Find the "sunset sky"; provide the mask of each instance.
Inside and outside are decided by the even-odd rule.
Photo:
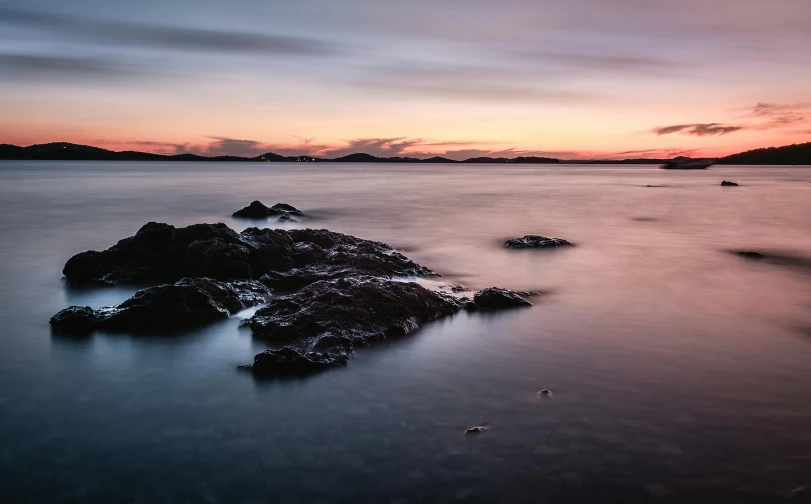
[[[0,142],[24,145],[62,140],[120,150],[131,149],[151,152],[250,155],[267,152],[336,156],[351,152],[391,155],[469,157],[481,155],[547,155],[566,158],[609,157],[716,156],[753,148],[811,141],[811,0],[211,0],[115,2],[108,0],[0,0]]]

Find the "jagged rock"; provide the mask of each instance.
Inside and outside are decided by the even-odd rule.
[[[98,323],[96,312],[90,307],[71,306],[59,312],[50,319],[50,324],[54,330],[61,333],[78,335],[91,333],[97,327]]]
[[[529,293],[520,293],[496,287],[492,287],[483,290],[475,294],[473,300],[474,305],[466,308],[473,309],[493,310],[517,307],[533,306],[525,297]]]
[[[276,350],[267,350],[255,356],[253,365],[248,368],[257,376],[266,378],[310,375],[330,368],[347,365],[348,357],[345,353],[331,353],[309,352],[290,347],[284,347]]]
[[[264,219],[270,217],[279,217],[280,220],[293,220],[292,216],[305,216],[302,212],[291,205],[281,203],[268,207],[258,200],[250,203],[250,205],[234,213],[233,217],[249,219]]]
[[[480,434],[486,432],[489,428],[485,426],[475,426],[465,430],[465,434]]]
[[[282,216],[304,216],[303,212],[299,210],[291,205],[283,203],[277,203],[268,209],[268,216],[275,216],[273,215]]]
[[[293,258],[296,267],[285,270],[275,269],[262,277],[261,281],[277,290],[293,291],[317,281],[337,279],[355,275],[366,275],[382,277],[398,276],[402,277],[423,276],[435,274],[434,272],[413,262],[384,243],[360,239],[350,236],[325,230],[304,229],[287,231],[294,243]]]
[[[527,235],[522,238],[518,238],[505,241],[505,248],[521,249],[526,248],[555,248],[559,247],[572,246],[573,244],[563,239],[557,238],[552,238],[536,235]]]
[[[272,299],[267,307],[260,309],[249,321],[255,338],[279,344],[293,343],[302,348],[325,347],[319,341],[327,337],[347,340],[352,345],[362,345],[371,342],[404,335],[416,329],[426,322],[455,313],[460,309],[461,303],[455,299],[427,289],[413,282],[403,282],[368,276],[355,276],[332,280],[322,280],[311,284],[292,294]]]
[[[325,230],[287,230],[249,228],[238,234],[223,224],[201,224],[180,228],[150,221],[132,237],[124,239],[103,252],[90,251],[77,254],[66,263],[63,272],[70,285],[152,284],[174,282],[185,277],[207,277],[223,281],[239,279],[257,279],[266,274],[272,274],[266,279],[269,284],[290,284],[296,288],[316,280],[350,273],[383,276],[420,276],[433,273],[391,249],[388,245]]]
[[[107,307],[95,310],[89,307],[70,307],[54,315],[49,322],[56,332],[79,334],[98,329],[114,331],[156,331],[196,326],[227,318],[233,313],[264,302],[270,294],[269,289],[257,281],[239,281],[225,283],[206,278],[191,279],[187,278],[173,284],[161,285],[140,290],[129,299],[115,307]]]
[[[731,181],[725,181],[722,181],[721,186],[738,186],[740,185],[736,183]]]

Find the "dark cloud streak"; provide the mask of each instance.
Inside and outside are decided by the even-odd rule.
[[[708,136],[720,136],[736,132],[745,129],[744,126],[730,125],[726,125],[718,123],[696,123],[694,124],[684,124],[665,126],[655,128],[651,131],[658,136],[660,136],[677,133],[701,137]]]
[[[325,56],[338,53],[335,48],[319,40],[307,38],[268,34],[195,28],[164,26],[138,23],[108,22],[30,11],[25,11],[0,7],[0,23],[17,27],[24,27],[41,30],[78,40],[95,41],[113,45],[181,51],[269,54],[299,56]]]

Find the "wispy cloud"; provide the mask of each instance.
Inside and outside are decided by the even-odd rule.
[[[796,127],[801,124],[811,122],[811,103],[778,104],[761,102],[748,110],[748,117],[760,119],[765,121],[754,126],[753,129],[764,130],[779,129],[791,126]]]
[[[34,11],[12,9],[0,7],[0,24],[39,30],[76,40],[99,42],[103,44],[179,51],[266,54],[301,56],[322,56],[335,54],[337,50],[334,46],[316,39],[275,34],[246,32],[122,22],[109,22]]]
[[[733,133],[746,128],[744,126],[734,125],[727,125],[719,123],[696,123],[692,124],[682,124],[656,127],[650,131],[658,136],[667,135],[677,133],[701,137],[708,136],[718,136]]]
[[[128,67],[107,59],[97,58],[85,58],[46,54],[30,54],[0,53],[0,80],[35,80],[61,78],[72,80],[93,80],[113,78],[130,78],[138,74],[134,67]]]
[[[362,72],[354,82],[358,86],[384,93],[425,97],[451,98],[470,101],[525,102],[575,102],[592,101],[602,99],[600,94],[568,88],[556,87],[536,77],[533,78],[519,69],[500,66],[496,64],[488,66],[458,65],[449,64],[445,65],[411,62],[400,62],[371,67]]]

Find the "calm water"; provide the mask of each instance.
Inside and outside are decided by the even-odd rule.
[[[811,168],[717,167],[709,171],[675,172],[648,167],[563,167],[77,163],[4,162],[0,172],[0,502],[398,502],[772,502],[785,499],[807,501],[811,479],[811,268],[800,260],[783,264],[749,262],[724,252],[728,249],[753,249],[811,258]],[[235,369],[264,348],[238,327],[240,317],[171,339],[99,334],[82,340],[51,336],[47,321],[59,309],[74,304],[100,306],[119,302],[133,293],[127,289],[69,290],[60,281],[63,263],[78,251],[106,248],[152,219],[178,225],[221,221],[241,231],[246,225],[227,216],[254,199],[292,204],[315,216],[304,224],[391,243],[419,262],[474,290],[489,286],[550,291],[533,308],[490,315],[464,313],[428,326],[404,341],[359,352],[347,368],[296,381],[261,383]],[[530,233],[564,237],[580,246],[552,253],[506,251],[501,240]],[[464,437],[463,429],[480,423],[492,426],[483,436]],[[739,188],[719,188],[723,179],[740,182]],[[549,399],[535,395],[542,387],[553,390]]]

